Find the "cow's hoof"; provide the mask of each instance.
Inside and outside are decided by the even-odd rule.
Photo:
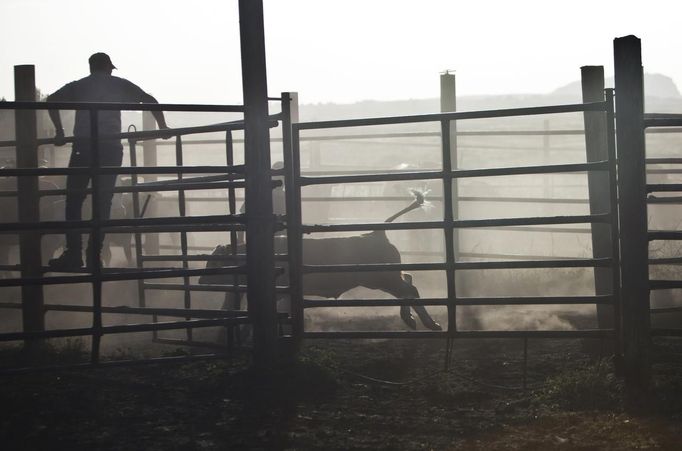
[[[406,315],[401,312],[401,317],[402,319],[408,327],[414,330],[416,330],[417,326],[416,320],[415,319],[409,311]]]
[[[435,331],[441,331],[443,330],[441,325],[437,322],[434,321],[424,324],[428,329]]]

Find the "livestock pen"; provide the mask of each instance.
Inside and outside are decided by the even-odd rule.
[[[449,354],[456,339],[494,337],[526,340],[532,338],[592,338],[613,340],[616,356],[633,348],[622,339],[635,329],[638,337],[649,337],[648,326],[620,320],[628,316],[621,309],[621,286],[637,296],[637,309],[645,305],[641,289],[642,269],[627,251],[621,264],[620,253],[632,243],[620,239],[619,206],[632,197],[641,202],[645,193],[617,197],[617,189],[636,189],[628,171],[617,167],[625,156],[640,166],[645,160],[615,149],[616,130],[638,129],[627,123],[628,106],[630,89],[616,89],[614,110],[614,90],[604,90],[603,71],[586,68],[583,73],[584,101],[576,104],[468,112],[446,111],[434,114],[309,122],[297,122],[295,94],[287,93],[273,100],[281,102],[281,112],[260,124],[264,133],[276,120],[281,126],[283,171],[269,171],[271,152],[254,170],[240,164],[234,152],[233,132],[245,128],[246,121],[171,130],[175,138],[173,164],[166,166],[138,166],[138,143],[163,136],[158,132],[145,131],[120,134],[129,141],[130,168],[85,168],[80,172],[127,174],[132,183],[116,190],[133,194],[133,218],[100,222],[93,207],[93,220],[70,224],[59,222],[38,223],[35,211],[24,212],[20,223],[2,224],[2,232],[19,231],[24,236],[21,266],[11,265],[4,269],[22,271],[22,278],[1,280],[0,287],[27,286],[27,296],[21,306],[30,318],[41,318],[45,310],[92,311],[93,327],[44,331],[40,322],[25,325],[24,331],[0,334],[2,341],[92,335],[93,341],[91,364],[100,364],[98,346],[102,334],[153,330],[155,342],[215,346],[195,338],[193,328],[255,324],[254,339],[268,341],[267,361],[276,349],[272,342],[296,343],[304,339],[333,338],[443,338]],[[44,277],[35,234],[93,227],[96,232],[127,232],[135,236],[136,268],[122,269],[95,268],[92,274]],[[301,244],[304,235],[339,236],[368,231],[418,231],[418,235],[440,236],[425,248],[400,253],[406,256],[418,256],[423,262],[358,265],[306,265]],[[310,299],[305,296],[305,274],[400,272],[439,274],[445,291],[418,298],[392,299]],[[306,324],[306,314],[321,310],[398,307],[415,305],[444,308],[447,325],[445,331],[363,330],[316,330],[314,314]],[[487,328],[463,327],[463,309],[479,307],[558,306],[591,306],[599,312],[597,327],[576,330]],[[310,161],[304,162],[302,148],[312,143],[362,141],[363,151],[367,140],[409,138],[434,140],[428,146],[433,155],[419,164],[358,172],[358,163],[338,165],[339,156],[329,164],[322,164],[319,148],[308,147]],[[492,272],[503,270],[568,270],[591,270],[594,293],[529,295],[481,294],[462,275],[473,271]],[[192,252],[212,249],[205,241],[194,247],[190,241],[196,232],[223,232],[213,244],[237,243],[236,232],[246,230],[249,242],[271,247],[268,259],[276,259],[269,242],[274,231],[286,227],[288,254],[276,258],[287,262],[289,278],[287,286],[275,286],[273,272],[239,264],[198,269],[190,267],[190,262],[221,261],[225,258]],[[574,255],[523,254],[498,250],[496,246],[481,252],[470,246],[474,232],[492,229],[528,233],[581,235],[588,248]],[[473,165],[486,159],[463,159],[464,139],[478,136],[502,138],[525,136],[541,137],[540,164]],[[403,193],[406,184],[432,184],[438,211],[426,220],[391,223],[376,222],[389,208],[380,204],[362,224],[348,212],[358,211],[357,202],[369,202],[376,193],[360,187],[383,186],[377,199],[395,204],[410,199]],[[546,116],[577,115],[584,129],[548,130],[467,130],[465,124],[472,121]],[[255,176],[268,193],[277,184],[271,177],[285,176],[286,216],[278,218],[262,213],[268,202],[250,199],[245,217],[237,213],[238,194]],[[35,287],[65,283],[93,283],[93,307],[25,301],[43,298]],[[183,137],[219,130],[226,138],[203,142],[224,146],[225,165],[187,166],[186,147],[195,142]],[[478,217],[487,207],[469,208],[464,204],[543,204],[577,207],[578,213]],[[524,177],[532,181],[515,186],[520,191],[532,186],[544,195],[478,195],[463,182],[506,177]],[[250,312],[197,308],[192,296],[199,291],[237,294],[248,291]],[[137,279],[137,306],[102,306],[101,282]],[[548,162],[549,136],[584,136],[584,157],[578,161]],[[29,102],[7,102],[2,108],[31,110],[50,108],[86,108],[95,116],[98,109],[148,110],[153,107],[136,105],[48,105]],[[158,203],[177,202],[178,210],[165,217],[142,217],[145,192],[177,192],[176,196],[161,196]],[[243,274],[252,270],[256,281],[270,273],[273,282],[201,285],[191,282],[198,275]],[[3,169],[0,175],[28,179],[38,175],[75,173],[73,169],[58,168],[38,169],[36,162],[18,162],[19,169]],[[153,317],[151,324],[102,325],[102,313],[146,314]],[[182,308],[147,305],[148,291],[182,291]],[[245,112],[245,107],[184,105],[158,105],[161,110]],[[190,206],[219,201],[228,214],[216,215],[188,215]],[[547,175],[580,174],[581,182],[567,191],[547,181]],[[278,314],[274,307],[274,291],[291,295],[292,309]],[[318,216],[307,209],[311,203],[345,204]],[[17,156],[36,142],[34,136],[17,136]],[[175,241],[155,243],[151,236],[163,232],[177,232]],[[160,330],[185,329],[184,339],[161,337]],[[36,199],[35,187],[18,186],[19,198]],[[637,276],[620,279],[621,269],[634,264]],[[492,183],[490,191],[511,193],[510,185]],[[138,180],[142,174],[175,176],[164,180]],[[331,218],[330,211],[339,214],[331,224],[314,224],[321,217]],[[275,333],[279,321],[292,324],[291,331]],[[173,278],[182,282],[152,283],[146,279]],[[185,320],[159,323],[158,318],[176,316]],[[246,223],[259,219],[258,234]],[[149,267],[144,264],[175,264],[181,267]],[[641,221],[647,211],[627,214]],[[634,354],[629,360],[631,368],[642,360]],[[414,131],[416,126],[429,125],[431,132]],[[211,193],[202,197],[187,194],[192,191]],[[266,261],[253,255],[251,248],[245,258]],[[264,291],[253,294],[254,284]],[[626,233],[634,233],[626,221]],[[505,234],[498,242],[511,240]]]

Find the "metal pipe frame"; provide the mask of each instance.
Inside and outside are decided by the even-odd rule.
[[[193,318],[223,318],[246,317],[249,312],[243,311],[232,311],[209,309],[189,309],[167,308],[140,308],[125,306],[120,306],[110,307],[102,306],[102,313],[115,314],[156,315],[160,315],[170,317],[184,317],[189,315]],[[52,311],[79,312],[92,312],[94,307],[80,305],[64,304],[45,304],[43,308],[45,312]],[[0,304],[0,308],[11,309],[21,309],[21,303],[4,302]]]
[[[590,103],[537,107],[461,112],[454,112],[431,114],[373,118],[356,119],[310,122],[304,122],[296,124],[297,130],[306,130],[339,128],[384,125],[431,122],[435,122],[470,119],[479,119],[537,115],[592,111],[605,111],[605,102],[594,102]]]
[[[537,174],[583,172],[593,170],[609,170],[608,161],[599,162],[536,166],[480,169],[460,169],[441,171],[435,171],[379,173],[363,175],[353,175],[317,177],[301,177],[301,186],[328,184],[394,181],[419,180],[430,180],[443,179],[444,175],[449,173],[450,178],[463,178],[495,176],[530,175]]]
[[[235,318],[219,318],[203,319],[184,321],[162,322],[134,324],[103,326],[99,325],[96,327],[49,330],[38,332],[27,332],[5,333],[0,334],[0,342],[14,341],[30,339],[36,339],[59,338],[95,335],[100,337],[104,335],[126,333],[149,332],[156,330],[175,330],[188,328],[210,327],[249,322],[248,318],[237,317]],[[92,309],[95,311],[94,315],[101,315],[101,307],[96,306]],[[95,358],[99,358],[99,354],[94,352],[95,348],[93,345],[93,354]]]
[[[306,273],[415,270],[447,271],[448,298],[371,300],[345,300],[323,301],[302,299],[293,308],[294,324],[299,324],[298,331],[305,338],[367,338],[446,337],[450,339],[472,337],[604,337],[613,335],[615,331],[605,329],[594,331],[532,331],[457,331],[455,307],[459,305],[538,305],[618,304],[617,291],[612,295],[544,298],[540,297],[510,298],[457,298],[455,284],[455,271],[475,269],[596,267],[611,267],[619,261],[617,253],[611,258],[530,260],[520,261],[456,262],[454,252],[453,233],[462,228],[489,228],[588,223],[608,223],[612,228],[617,220],[617,211],[591,215],[461,220],[452,217],[453,201],[450,188],[454,179],[472,177],[523,175],[596,171],[609,171],[611,182],[615,169],[615,155],[610,151],[608,160],[588,163],[463,170],[453,168],[449,153],[450,121],[467,119],[594,111],[605,112],[612,121],[613,115],[613,98],[607,96],[605,101],[584,104],[488,111],[443,113],[426,115],[313,122],[292,124],[293,158],[293,199],[299,210],[292,222],[299,221],[297,226],[290,228],[290,239],[295,238],[299,249],[303,233],[387,230],[443,229],[446,237],[446,261],[441,263],[348,265],[304,265],[292,259],[291,268],[298,266]],[[379,174],[300,176],[300,131],[309,130],[411,123],[416,122],[440,122],[442,131],[429,136],[440,136],[443,153],[443,171],[397,172]],[[444,221],[393,223],[305,225],[300,224],[301,187],[310,185],[443,179]],[[302,318],[304,308],[412,305],[416,302],[431,305],[444,305],[448,307],[448,331],[442,332],[305,332]],[[382,137],[405,137],[405,134],[381,134]],[[567,229],[568,232],[590,233],[588,230]]]
[[[99,277],[104,282],[168,278],[191,276],[233,274],[245,274],[248,269],[244,266],[226,266],[217,268],[195,269],[162,268],[138,270],[138,268],[109,268],[105,269]],[[61,284],[92,283],[96,278],[92,275],[76,275],[72,276],[59,276],[12,279],[0,279],[0,287],[10,287],[26,285],[50,285]],[[75,273],[87,273],[88,269],[82,269],[78,271],[72,271]],[[46,273],[49,268],[44,266],[44,270]]]
[[[532,296],[512,297],[458,297],[452,301],[447,298],[390,299],[348,299],[322,300],[304,299],[303,303],[306,308],[352,307],[381,307],[410,306],[416,303],[427,306],[447,306],[451,304],[459,306],[496,306],[519,305],[574,305],[597,304],[609,304],[613,302],[613,295],[596,295],[594,296],[563,296],[541,297]]]

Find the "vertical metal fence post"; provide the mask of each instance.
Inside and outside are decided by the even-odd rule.
[[[232,132],[232,130],[226,130],[226,163],[228,167],[234,166],[234,142]],[[234,186],[230,186],[228,189],[228,211],[231,216],[237,214],[236,201],[236,194]],[[237,246],[237,231],[231,228],[230,233],[230,241],[233,255],[237,253],[236,244]]]
[[[648,265],[647,209],[646,196],[645,140],[643,119],[644,105],[643,71],[641,59],[641,41],[633,35],[614,39],[614,56],[616,103],[619,205],[621,242],[622,280],[622,291],[625,383],[633,402],[649,386],[650,378],[650,319]]]
[[[143,159],[143,165],[146,167],[154,167],[158,165],[157,146],[157,139],[148,139],[143,141],[142,145]],[[155,233],[150,233],[145,235],[144,245],[145,247],[144,251],[148,254],[159,254],[159,234]],[[150,111],[143,111],[143,130],[155,130],[157,127],[156,121]],[[147,211],[149,211],[151,217],[156,215],[157,202],[151,202],[148,206]],[[158,177],[153,174],[144,174],[144,182],[151,182],[156,181]]]
[[[618,369],[622,368],[623,359],[622,338],[621,285],[620,233],[619,218],[616,143],[614,100],[614,89],[606,89],[605,93],[607,109],[606,122],[607,151],[609,164],[609,208],[611,228],[612,264],[613,269],[611,273],[612,279],[611,283],[613,300],[612,301],[616,367]]]
[[[16,163],[18,168],[38,168],[38,158],[36,136],[36,110],[15,110],[16,144]],[[17,178],[17,205],[18,221],[23,222],[36,222],[40,220],[39,198],[39,185],[37,176],[22,176]],[[42,285],[25,285],[21,287],[22,303],[22,316],[23,330],[27,332],[44,331],[43,289]],[[37,231],[24,231],[19,234],[21,273],[21,278],[42,277],[41,247],[41,234]],[[15,97],[16,101],[28,101],[32,102],[36,100],[35,76],[35,69],[33,65],[14,66]],[[23,345],[30,354],[40,346],[40,341],[34,340],[26,340]]]
[[[305,332],[304,323],[303,289],[302,268],[303,264],[302,257],[302,200],[300,179],[301,175],[300,144],[300,131],[292,122],[291,151],[291,179],[290,186],[292,187],[290,195],[287,200],[291,199],[291,209],[287,203],[288,239],[293,247],[294,253],[290,255],[290,264],[291,278],[295,281],[295,285],[291,287],[292,305],[292,332],[294,339],[300,343]],[[287,163],[285,154],[285,168]]]
[[[232,130],[226,130],[226,163],[229,168],[234,165],[234,142]],[[241,294],[239,290],[240,278],[237,274],[233,276],[232,289],[225,292],[225,300],[230,292],[235,299],[234,305],[241,309]],[[233,347],[234,335],[235,329],[237,332],[237,342],[240,343],[239,326],[235,327],[231,324],[225,327],[229,355],[231,356]],[[236,195],[234,186],[228,187],[228,211],[230,215],[237,215],[236,200]],[[238,235],[236,229],[230,229],[230,243],[231,255],[235,256],[238,252]],[[226,305],[224,308],[231,308],[234,306]]]
[[[87,269],[92,272],[93,280],[92,286],[93,292],[93,329],[91,353],[91,361],[93,365],[99,363],[100,355],[100,345],[102,334],[102,284],[101,251],[100,242],[102,241],[101,224],[102,213],[101,209],[100,164],[98,110],[92,107],[89,112],[90,124],[90,176],[92,190],[91,201],[92,219],[94,223],[90,231],[88,254],[85,259],[90,261],[91,267]]]
[[[456,304],[457,300],[455,272],[456,248],[457,243],[455,237],[457,230],[454,226],[453,199],[454,195],[453,191],[453,174],[451,156],[451,128],[449,119],[441,121],[442,145],[443,173],[444,226],[446,253],[446,267],[448,306],[448,332],[451,334],[449,338],[449,347],[452,345],[454,334],[457,330],[456,317]]]
[[[246,196],[247,220],[247,248],[249,313],[254,325],[254,366],[260,370],[270,370],[274,364],[277,350],[277,319],[275,299],[274,234],[274,223],[270,169],[269,123],[265,47],[262,0],[239,0],[240,31],[242,63],[242,79],[245,109],[244,118],[245,128]]]
[[[142,245],[142,237],[140,232],[136,231],[134,235],[136,259],[136,266],[139,272],[144,269],[144,251]],[[143,278],[137,281],[138,297],[138,307],[146,307],[146,295],[144,287],[145,282]],[[129,140],[129,150],[130,166],[134,168],[137,167],[137,152],[136,141],[133,140]],[[133,214],[135,218],[139,218],[141,213],[140,211],[139,192],[135,191],[131,193],[133,202]],[[135,188],[138,184],[138,175],[135,173],[131,175],[131,186]],[[157,332],[156,329],[153,333],[153,339],[157,339]],[[153,315],[153,321],[156,322],[157,317]]]
[[[585,136],[586,158],[587,163],[608,160],[606,113],[601,111],[583,112]],[[588,171],[588,186],[590,214],[602,214],[610,211],[610,184],[609,171]],[[604,101],[604,66],[582,66],[581,71],[582,97],[584,103]],[[597,223],[591,223],[592,248],[593,258],[599,258],[612,257],[612,240],[617,241],[617,236],[612,235],[611,224]],[[609,295],[613,293],[612,280],[612,272],[620,269],[614,266],[610,267],[594,268],[594,286],[596,295]],[[598,329],[613,329],[614,320],[612,305],[597,304],[597,311]]]
[[[294,143],[293,124],[298,123],[299,118],[298,109],[298,94],[294,92],[283,92],[282,97],[282,114],[283,158],[285,174],[286,214],[287,236],[287,251],[289,258],[289,279],[292,326],[292,332],[294,344],[294,350],[298,348],[302,340],[303,327],[302,288],[302,275],[301,271],[302,255],[302,237],[300,231],[301,214],[300,197],[300,190],[296,182],[297,178],[296,174],[300,174],[300,168],[296,169],[295,165],[300,164],[298,141],[299,137],[296,133],[296,152],[294,152]]]
[[[440,80],[440,112],[457,112],[456,97],[456,77],[454,73],[447,72],[441,75]],[[457,140],[457,125],[456,121],[449,121],[449,158],[451,169],[457,169],[459,162]],[[451,181],[451,187],[452,203],[451,207],[452,211],[452,217],[455,219],[459,218],[459,193],[457,180]],[[453,246],[455,259],[460,254],[460,234],[458,229],[453,229]],[[457,277],[456,284],[460,293],[464,292],[466,285],[462,279],[461,275],[454,275]]]
[[[551,148],[550,121],[546,118],[543,122],[543,128],[544,134],[542,135],[543,165],[547,165],[551,164]],[[548,174],[543,174],[544,190],[544,194],[543,192],[545,198],[551,198],[553,195],[553,189],[551,176]]]
[[[181,252],[183,257],[182,264],[183,269],[189,269],[189,263],[186,257],[188,256],[188,247],[187,232],[183,230],[180,233]],[[183,276],[183,289],[184,309],[191,309],[191,303],[190,280],[188,276]],[[184,164],[182,140],[182,136],[178,135],[176,139],[175,149],[176,153],[176,166],[180,167]],[[186,200],[185,191],[181,189],[178,192],[178,205],[180,217],[186,217]],[[187,339],[191,341],[193,336],[192,328],[188,328],[186,331]],[[183,174],[181,171],[177,173],[178,180],[183,180]],[[185,320],[190,320],[192,317],[186,317]]]

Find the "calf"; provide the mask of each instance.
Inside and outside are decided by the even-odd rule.
[[[385,231],[375,231],[370,233],[350,237],[317,239],[307,238],[302,239],[304,265],[376,264],[401,264],[401,256],[396,247],[388,240]],[[359,286],[383,291],[397,298],[419,298],[419,292],[411,281],[411,276],[398,270],[373,272],[365,271],[336,273],[311,273],[303,275],[303,294],[308,295],[335,298],[352,289]],[[423,305],[413,305],[412,307],[425,327],[432,330],[442,330],[441,326],[433,320]],[[229,284],[234,282],[234,275],[210,275],[200,277],[199,284]],[[410,306],[401,306],[400,315],[403,321],[412,329],[416,329],[417,323],[410,310]],[[386,220],[388,222],[420,206],[424,200],[420,193],[415,193],[417,199],[409,206]],[[275,237],[275,253],[286,253],[286,237]],[[217,246],[212,255],[231,255],[231,246]],[[207,269],[226,265],[227,261],[214,261],[207,262]],[[243,255],[245,245],[239,244],[237,253]]]

